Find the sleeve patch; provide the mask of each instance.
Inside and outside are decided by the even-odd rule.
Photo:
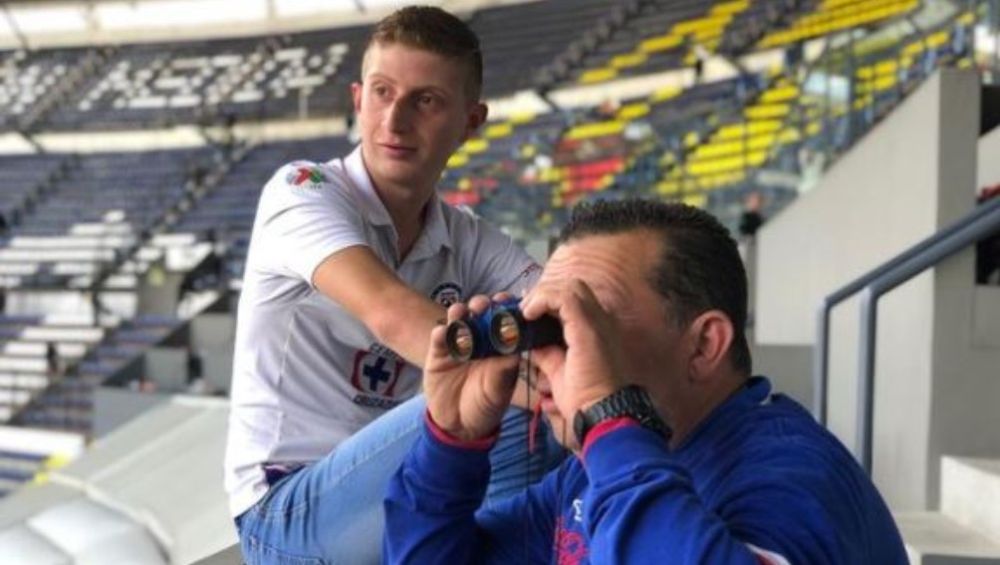
[[[289,165],[285,180],[288,185],[307,188],[317,188],[330,181],[325,171],[318,165],[306,162],[296,162]]]

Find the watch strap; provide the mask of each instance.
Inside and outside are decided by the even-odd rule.
[[[574,418],[573,426],[576,438],[580,446],[584,445],[588,433],[596,426],[602,422],[622,417],[628,417],[640,425],[657,433],[665,438],[669,438],[669,429],[658,414],[647,391],[642,387],[635,385],[631,385],[622,388],[584,410],[578,411]]]

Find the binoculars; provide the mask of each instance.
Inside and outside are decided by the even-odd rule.
[[[525,320],[519,307],[520,299],[516,298],[491,304],[487,310],[478,316],[473,316],[451,322],[446,329],[446,345],[451,356],[460,361],[510,354],[550,345],[564,345],[561,321],[549,314],[533,321]]]

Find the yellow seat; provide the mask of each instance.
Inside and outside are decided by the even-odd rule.
[[[509,122],[502,122],[504,123],[495,124],[488,126],[484,131],[483,136],[489,139],[495,139],[510,136],[513,130],[513,125]]]
[[[736,1],[724,2],[717,4],[712,8],[711,13],[717,15],[726,15],[733,16],[749,8],[749,0],[734,0]]]
[[[595,69],[590,69],[582,74],[579,79],[579,83],[584,84],[590,84],[602,82],[614,79],[617,75],[617,70],[613,68],[599,68]]]
[[[750,120],[760,119],[781,118],[786,117],[790,110],[789,104],[768,104],[766,105],[756,105],[746,108],[744,112],[745,117]]]
[[[790,100],[794,100],[799,94],[799,90],[797,86],[793,85],[789,85],[770,89],[764,92],[759,98],[759,102],[763,104],[786,102]]]
[[[707,195],[703,193],[689,193],[684,195],[682,199],[683,203],[693,207],[702,208],[706,207],[707,201]]]
[[[481,138],[474,138],[465,142],[461,149],[466,153],[473,154],[484,152],[489,146],[488,140]]]
[[[623,106],[618,112],[616,117],[620,120],[625,121],[633,120],[646,115],[650,112],[650,106],[644,102],[637,102]]]
[[[457,152],[451,156],[447,162],[446,167],[452,169],[459,168],[466,165],[469,161],[469,157],[465,153]]]
[[[665,51],[681,46],[683,43],[683,37],[679,35],[668,34],[656,37],[645,40],[639,44],[638,51],[642,53],[649,54]]]
[[[536,117],[534,113],[528,112],[519,112],[511,115],[509,121],[513,124],[518,125],[522,125],[534,121]]]
[[[640,52],[636,53],[629,53],[622,55],[618,55],[612,58],[611,63],[611,67],[615,69],[621,69],[633,67],[640,65],[646,61],[648,57],[645,53]]]
[[[617,119],[608,121],[584,124],[576,126],[566,133],[565,139],[575,140],[607,136],[621,133],[624,129],[625,123]]]
[[[683,92],[683,88],[681,87],[672,86],[659,89],[653,92],[650,96],[650,102],[655,103],[661,103],[676,97]]]
[[[894,75],[887,75],[877,78],[874,84],[874,89],[879,92],[891,89],[896,86],[897,82],[897,76],[893,74]]]
[[[775,132],[781,129],[782,123],[777,120],[755,120],[747,123],[729,124],[719,129],[714,137],[719,140],[727,140],[738,139],[755,135]]]

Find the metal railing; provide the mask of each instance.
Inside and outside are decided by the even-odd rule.
[[[829,361],[829,336],[830,314],[832,307],[861,291],[859,359],[857,450],[863,468],[870,473],[872,464],[872,448],[875,354],[878,298],[955,253],[1000,230],[1000,197],[982,204],[968,214],[906,250],[892,259],[824,298],[819,307],[817,315],[817,344],[814,359],[814,411],[821,424],[827,424],[827,392]]]

